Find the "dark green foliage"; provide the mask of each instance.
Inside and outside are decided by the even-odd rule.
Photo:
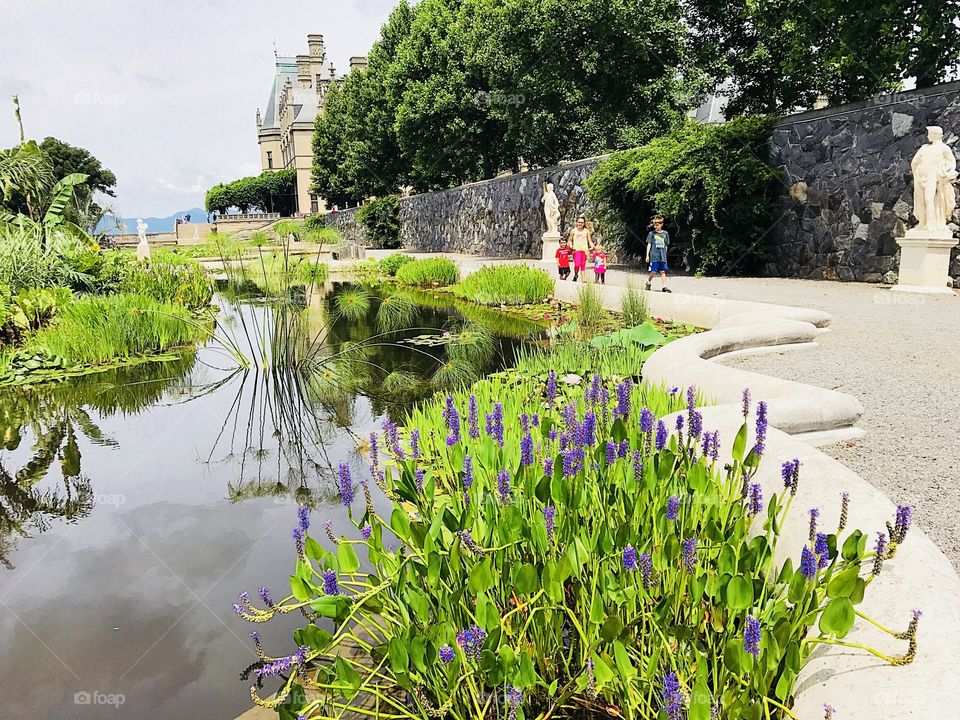
[[[237,207],[242,214],[254,209],[266,212],[277,212],[283,215],[291,215],[296,206],[296,170],[265,171],[261,175],[242,178],[232,182],[215,186],[207,192],[205,208],[209,212],[214,211],[225,213],[232,207]]]
[[[866,3],[849,0],[781,0],[761,3],[748,0],[693,0],[688,6],[688,15],[699,49],[718,80],[730,78],[728,117],[749,113],[786,113],[798,108],[810,107],[822,92],[834,104],[867,99],[881,92],[900,89],[905,78],[916,77],[918,87],[929,86],[955,75],[960,54],[960,27],[956,21],[960,4],[955,0],[876,0]]]
[[[457,267],[450,259],[439,257],[441,258],[425,258],[403,264],[396,273],[397,278],[402,284],[417,286],[442,286],[454,284],[459,278],[459,272]]]
[[[388,195],[364,204],[358,211],[356,215],[356,221],[363,225],[367,232],[367,239],[374,248],[395,249],[400,247],[399,198],[395,195]]]
[[[209,276],[200,265],[191,260],[178,259],[174,256],[168,256],[163,260],[131,264],[119,287],[124,292],[149,297],[160,302],[182,306],[192,310],[200,310],[209,306],[213,296],[213,286]]]
[[[414,260],[411,256],[401,253],[394,253],[379,261],[378,266],[379,270],[391,277],[396,275],[401,266]]]
[[[688,249],[690,261],[697,271],[730,274],[750,272],[768,257],[770,230],[776,221],[779,173],[765,163],[766,147],[772,125],[770,117],[738,118],[720,126],[691,123],[642,147],[615,154],[598,167],[587,182],[590,197],[609,229],[607,235],[628,255],[643,256],[650,217],[656,212],[665,215],[675,251]]]

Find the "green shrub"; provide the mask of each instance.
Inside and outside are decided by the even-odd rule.
[[[42,328],[46,325],[65,307],[73,301],[73,293],[67,288],[59,287],[55,288],[33,288],[22,290],[17,294],[10,296],[7,302],[0,300],[0,305],[6,305],[6,318],[5,323],[10,325],[19,333],[24,333]]]
[[[0,223],[0,284],[7,285],[14,294],[25,288],[40,287],[74,286],[78,279],[78,273],[72,269],[64,254],[71,249],[71,244],[64,241],[53,248],[46,248],[42,237],[34,233],[9,225],[5,226]]]
[[[24,351],[28,353],[41,352],[63,359],[70,364],[83,365],[104,364],[115,360],[160,353],[173,348],[187,345],[205,336],[208,331],[194,320],[186,308],[160,302],[149,296],[120,293],[108,296],[89,296],[81,298],[63,308],[51,325],[33,336]]]
[[[403,253],[394,253],[379,261],[378,266],[381,272],[391,277],[396,276],[397,272],[401,266],[409,262],[414,261],[412,257]]]
[[[307,622],[295,631],[288,651],[302,650],[265,668],[264,676],[295,666],[277,696],[290,716],[322,717],[316,709],[330,702],[346,717],[389,699],[405,718],[601,717],[605,708],[617,708],[616,717],[650,720],[657,718],[784,720],[803,666],[821,644],[865,649],[893,665],[909,663],[916,652],[917,611],[894,629],[870,625],[906,652],[897,658],[860,644],[862,632],[845,641],[856,624],[875,623],[859,606],[876,575],[893,560],[909,526],[910,508],[901,508],[877,546],[864,532],[844,528],[845,510],[839,527],[810,513],[810,535],[790,547],[782,530],[794,504],[796,487],[804,482],[799,461],[787,461],[783,472],[788,487],[752,484],[760,464],[783,459],[765,457],[762,437],[746,442],[766,429],[766,407],[744,420],[729,453],[721,456],[713,431],[676,433],[672,414],[684,406],[683,394],[598,376],[582,386],[569,386],[553,374],[544,379],[489,379],[413,408],[403,431],[386,424],[373,473],[392,502],[383,514],[364,500],[348,466],[342,466],[337,484],[351,521],[340,537],[310,526],[308,509],[292,519],[297,550],[290,597],[278,604],[241,598],[237,613],[256,624],[308,607],[331,622],[333,634]],[[691,402],[684,427],[695,426],[699,412]],[[287,652],[268,649],[267,663]],[[418,432],[417,451],[411,452],[411,433]]]
[[[665,215],[672,242],[672,256],[690,249],[691,259],[698,272],[745,273],[755,269],[769,257],[772,235],[769,231],[777,217],[779,171],[766,165],[767,145],[772,128],[771,117],[750,117],[719,124],[690,123],[639,148],[616,153],[597,167],[587,182],[589,196],[605,225],[605,238],[626,254],[643,257],[650,218],[656,213]]]
[[[396,277],[403,284],[415,286],[447,286],[456,283],[459,278],[459,272],[457,267],[449,258],[435,257],[415,260],[402,265],[397,272]]]
[[[609,315],[603,307],[600,295],[595,285],[591,284],[585,284],[580,287],[578,294],[578,304],[575,309],[574,316],[581,338],[588,339],[602,332]]]
[[[144,263],[137,263],[130,266],[126,275],[121,284],[121,290],[127,293],[148,296],[160,302],[180,305],[192,310],[199,310],[209,306],[213,296],[213,285],[207,273],[196,263],[188,259],[176,259],[168,257],[159,262],[154,260]]]
[[[649,317],[649,312],[646,297],[644,293],[638,290],[633,282],[629,281],[624,292],[621,303],[621,310],[624,327],[632,327],[644,323]]]
[[[387,195],[364,204],[356,213],[356,221],[365,227],[368,243],[374,247],[385,249],[394,249],[400,247],[399,198],[395,195]]]
[[[484,305],[521,305],[541,302],[554,291],[554,280],[541,270],[521,265],[488,265],[464,278],[454,289],[456,296]]]

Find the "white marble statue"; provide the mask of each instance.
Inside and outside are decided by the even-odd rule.
[[[559,201],[554,191],[554,183],[547,183],[541,201],[543,205],[547,228],[546,234],[551,235],[559,235],[560,212],[559,205]]]
[[[945,231],[956,205],[956,196],[953,184],[958,175],[956,159],[951,148],[943,142],[943,129],[937,126],[927,127],[929,142],[921,147],[913,158],[912,167],[914,182],[914,206],[913,213],[919,221],[916,230]]]
[[[151,256],[151,251],[149,243],[146,236],[146,232],[149,226],[139,217],[137,220],[137,229],[139,240],[137,247],[137,255],[138,261],[142,261],[149,260]]]
[[[200,239],[198,226],[195,226],[194,229],[193,240],[195,241],[199,241]]]

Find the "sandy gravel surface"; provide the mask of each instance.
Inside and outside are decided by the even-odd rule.
[[[866,409],[859,425],[867,434],[862,438],[822,449],[883,490],[894,501],[915,505],[915,518],[960,570],[960,300],[960,296],[930,296],[894,293],[885,288],[868,284],[774,279],[680,278],[670,281],[674,291],[808,307],[832,313],[831,332],[821,336],[819,348],[729,359],[726,364],[845,392],[859,398]],[[824,504],[837,500],[824,497]]]

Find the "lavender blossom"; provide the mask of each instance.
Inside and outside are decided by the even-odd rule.
[[[303,531],[298,526],[293,529],[292,534],[294,540],[297,553],[298,556],[301,561],[306,562],[307,560],[305,553],[305,543]]]
[[[511,499],[510,472],[506,469],[501,469],[497,475],[498,487],[498,492],[503,503],[509,503]]]
[[[445,665],[450,663],[454,658],[455,650],[449,645],[443,645],[439,650],[439,655],[441,662]]]
[[[683,712],[684,699],[677,676],[675,672],[670,672],[663,678],[662,685],[661,696],[663,704],[662,710],[667,716],[668,720],[681,720]]]
[[[423,494],[424,488],[425,469],[421,468],[417,468],[415,471],[415,483],[418,493]]]
[[[801,558],[800,569],[802,574],[807,581],[811,580],[816,576],[818,568],[818,562],[808,544],[804,546],[801,553]]]
[[[494,404],[494,409],[492,413],[486,414],[486,428],[487,434],[491,436],[497,443],[502,448],[504,444],[503,409],[502,404],[498,402]]]
[[[456,533],[460,538],[462,544],[475,554],[479,554],[483,552],[482,548],[477,544],[469,530],[463,530]]]
[[[421,455],[420,448],[420,431],[417,427],[410,430],[410,447],[411,459],[415,461],[419,460]]]
[[[809,511],[809,538],[810,542],[813,542],[817,533],[817,523],[820,512],[818,508],[811,508]]]
[[[361,534],[364,540],[367,541],[371,538],[372,532],[372,527],[369,525],[365,525],[361,530]]]
[[[745,419],[749,416],[750,411],[751,399],[751,392],[749,388],[744,388],[742,395],[742,413]]]
[[[272,598],[270,590],[266,587],[259,587],[259,595],[261,600],[265,606],[272,609],[276,606]]]
[[[457,643],[463,651],[467,658],[475,661],[478,660],[484,642],[488,634],[482,628],[476,625],[473,625],[466,628],[457,634]]]
[[[662,420],[659,420],[657,424],[655,447],[659,451],[663,450],[667,442],[668,436],[667,428]]]
[[[624,569],[631,572],[638,570],[638,566],[636,552],[632,545],[628,544],[622,552],[622,561]]]
[[[544,475],[548,477],[552,477],[554,470],[554,458],[550,457],[544,458],[544,465],[543,467]]]
[[[332,596],[339,595],[340,591],[337,580],[336,571],[330,569],[323,571],[322,576],[324,583],[324,591],[325,595]]]
[[[534,446],[532,437],[528,431],[521,440],[521,463],[525,466],[531,466],[534,462]]]
[[[681,446],[684,444],[683,439],[683,434],[685,423],[685,416],[679,413],[676,418],[676,424],[675,426],[678,437],[678,442]]]
[[[539,413],[534,413],[532,416],[531,420],[532,426],[536,428],[540,427],[540,418]]]
[[[612,465],[616,462],[617,458],[617,447],[616,443],[609,439],[606,443],[606,461],[608,465]]]
[[[447,447],[453,447],[459,443],[461,439],[461,425],[459,412],[455,406],[453,397],[449,396],[446,399],[446,404],[443,415],[448,432],[446,440]]]
[[[640,430],[643,432],[651,432],[654,430],[655,416],[649,408],[644,407],[641,411],[640,418]]]
[[[761,401],[757,404],[756,427],[756,438],[754,450],[757,456],[762,456],[765,449],[765,445],[768,427],[767,406],[766,401]]]
[[[874,576],[879,575],[888,548],[888,542],[885,534],[878,531],[877,540],[874,548],[875,554],[872,572]]]
[[[546,399],[548,406],[552,406],[556,400],[558,395],[557,376],[555,371],[551,370],[548,374],[546,385]]]
[[[668,500],[666,511],[666,518],[670,521],[676,521],[678,518],[680,507],[680,498],[676,495],[671,495]]]
[[[555,505],[548,505],[543,510],[544,521],[548,539],[548,543],[552,546],[555,529]]]
[[[378,436],[376,432],[371,432],[369,435],[370,451],[370,464],[371,474],[375,475],[377,470],[379,467],[379,459]]]
[[[630,448],[629,444],[629,440],[623,439],[617,447],[617,459],[625,459],[629,452]]]
[[[825,569],[830,563],[828,538],[825,533],[817,533],[814,542],[814,553],[818,559],[818,569]]]
[[[763,504],[762,489],[760,483],[751,483],[749,491],[749,502],[748,513],[753,516],[759,515],[763,508]]]
[[[638,563],[639,568],[643,581],[644,588],[650,589],[652,582],[652,573],[653,569],[652,562],[652,555],[648,552],[644,552],[639,556]]]
[[[634,451],[633,456],[633,462],[634,478],[635,482],[639,483],[642,481],[643,475],[644,465],[641,453],[638,451]]]
[[[298,520],[301,531],[305,533],[308,531],[310,524],[310,509],[304,505],[300,505],[298,508]]]
[[[520,706],[521,708],[523,696],[521,690],[513,686],[510,686],[506,693],[505,699],[508,709],[507,720],[516,720]]]
[[[471,439],[479,439],[480,437],[479,424],[478,426],[479,418],[478,407],[476,397],[475,395],[470,395],[468,403],[468,434]]]
[[[522,413],[520,417],[521,428],[524,433],[530,433],[530,416],[526,413]]]
[[[474,477],[473,458],[465,454],[462,465],[463,473],[462,484],[465,491],[469,491],[473,485]]]
[[[761,638],[761,629],[759,621],[752,616],[747,618],[744,631],[744,650],[751,655],[756,660],[759,654]]]
[[[349,508],[353,502],[354,498],[354,489],[349,466],[342,462],[339,466],[339,485],[341,500],[344,506]]]
[[[894,529],[891,538],[891,542],[898,544],[902,543],[909,528],[910,528],[912,511],[911,507],[906,505],[898,505],[896,513]]]
[[[682,557],[685,569],[688,574],[692,574],[696,568],[697,560],[696,554],[697,548],[697,539],[692,537],[684,540],[682,544]]]
[[[698,411],[693,411],[690,421],[690,437],[692,440],[696,440],[700,438],[703,430],[702,414]]]
[[[688,425],[693,426],[693,414],[696,409],[696,388],[693,386],[689,386],[686,391],[687,417]]]
[[[633,388],[633,382],[629,377],[617,385],[617,404],[614,411],[614,419],[626,419],[629,417],[631,409],[631,400]]]
[[[580,429],[579,437],[582,444],[592,448],[596,443],[596,415],[593,411],[589,411],[585,414],[583,423]]]

